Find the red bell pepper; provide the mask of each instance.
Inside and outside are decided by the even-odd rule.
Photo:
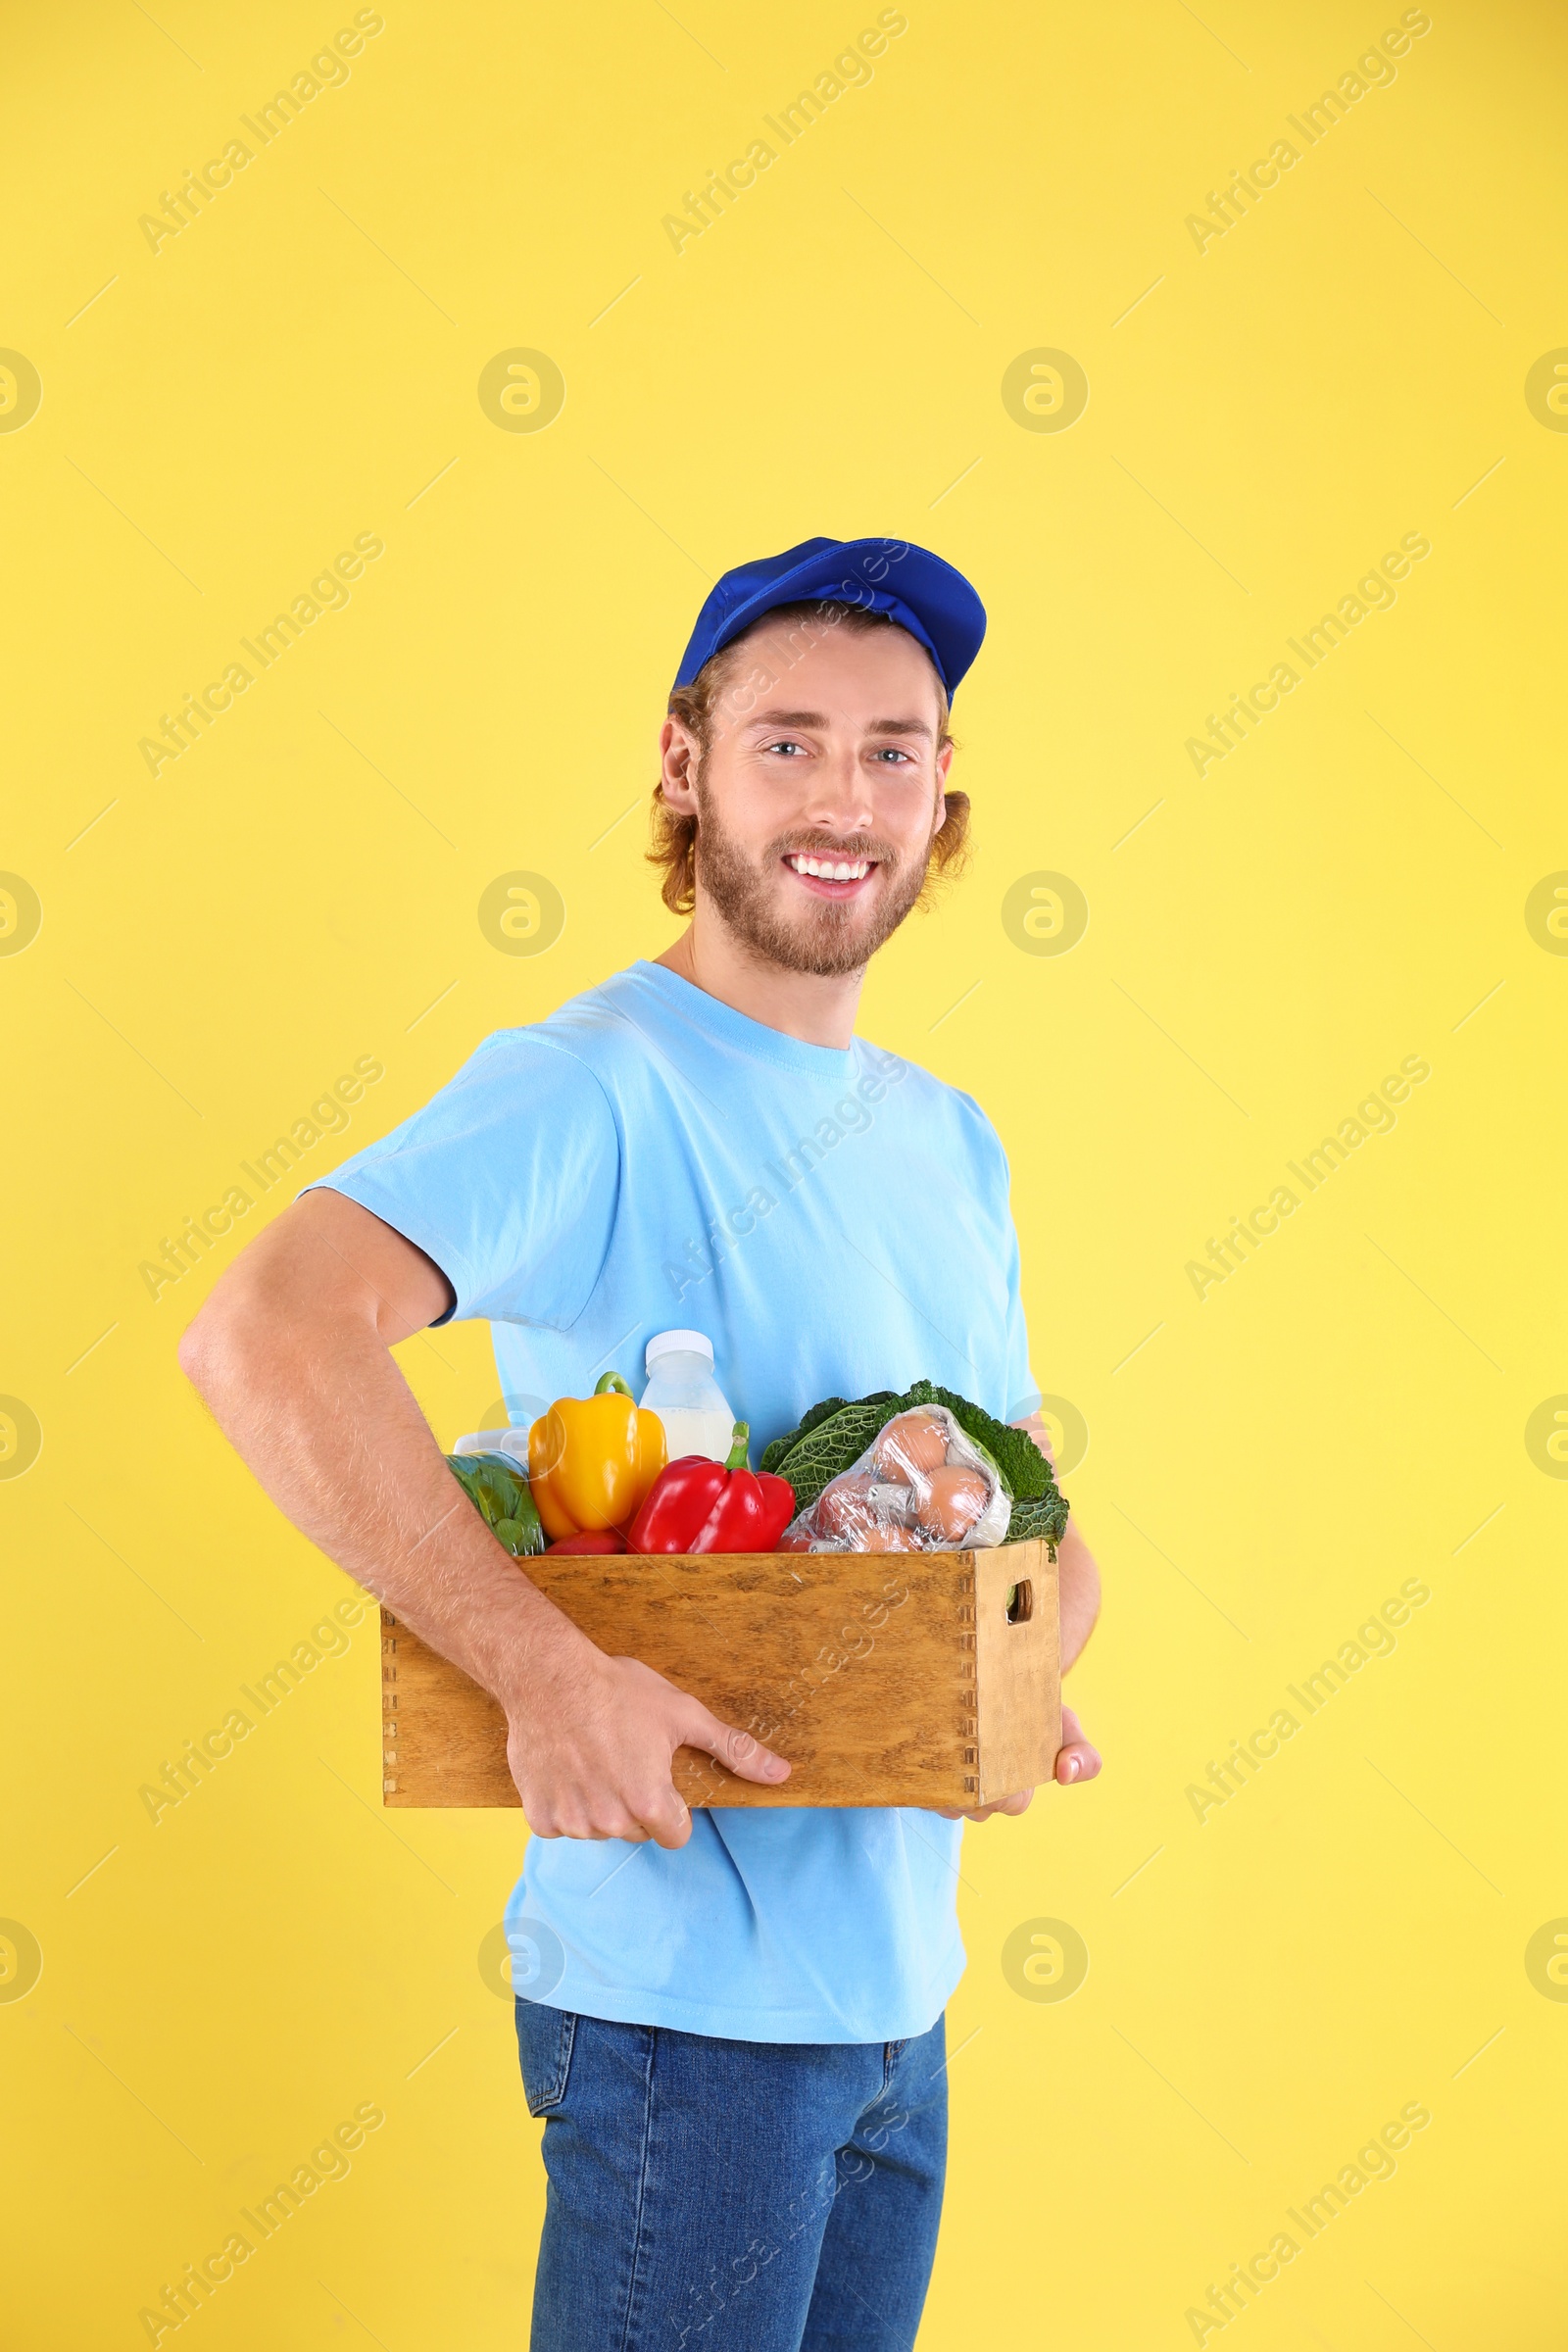
[[[731,1451],[723,1464],[702,1456],[680,1457],[661,1471],[627,1532],[630,1550],[645,1553],[755,1552],[772,1550],[795,1512],[795,1492],[787,1480],[768,1474],[756,1474],[745,1467],[750,1426],[736,1422]]]
[[[604,1531],[579,1531],[549,1544],[545,1548],[548,1554],[563,1554],[621,1553],[627,1549],[626,1540],[618,1531],[612,1529]]]

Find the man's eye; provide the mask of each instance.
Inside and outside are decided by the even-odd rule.
[[[880,747],[874,756],[879,760],[906,764],[912,764],[912,756],[896,747]]]
[[[778,739],[763,746],[764,751],[771,753],[778,752],[797,752],[804,753],[805,747],[795,739]]]

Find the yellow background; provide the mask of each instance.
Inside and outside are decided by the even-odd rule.
[[[9,1173],[3,1390],[38,1415],[42,1453],[4,1483],[7,1835],[0,1910],[38,1939],[42,1978],[0,2013],[11,2115],[12,2342],[35,2352],[144,2342],[136,2314],[364,2100],[387,2124],[193,2322],[210,2347],[506,2345],[521,2340],[543,2187],[505,2003],[477,1964],[519,1859],[514,1817],[379,1815],[376,1634],[368,1624],[156,1828],[137,1791],[321,1617],[343,1581],[266,1502],[176,1372],[174,1344],[213,1277],[289,1187],[155,1303],[137,1268],[361,1054],[386,1069],[313,1173],[416,1107],[492,1028],[532,1019],[672,933],[639,855],[655,729],[697,605],[719,569],[815,532],[898,534],[936,547],[980,585],[992,632],[956,710],[979,854],[944,911],[910,923],[872,970],[862,1028],[981,1098],[1012,1153],[1037,1376],[1087,1417],[1090,1451],[1065,1483],[1104,1568],[1105,1616],[1072,1691],[1107,1761],[1102,1782],[969,1834],[959,1897],[971,1966],[952,2008],[954,2165],[925,2352],[1018,2341],[1147,2352],[1195,2340],[1184,2314],[1411,2100],[1432,2125],[1229,2328],[1263,2349],[1560,2344],[1565,2007],[1526,1974],[1529,1937],[1568,1910],[1561,1832],[1562,1484],[1526,1451],[1527,1417],[1568,1386],[1560,1228],[1563,958],[1525,925],[1527,894],[1568,863],[1557,727],[1566,439],[1526,408],[1526,370],[1568,338],[1562,295],[1564,22],[1546,5],[1433,5],[1431,32],[1235,228],[1200,254],[1184,220],[1398,18],[1367,6],[908,7],[908,29],[710,229],[676,254],[660,222],[838,55],[875,10],[620,0],[592,13],[387,0],[384,32],[190,225],[154,254],[137,222],[350,19],[295,0],[262,13],[168,1],[9,14],[3,342],[40,371],[42,407],[1,444],[12,673],[0,862],[39,895],[42,930],[0,965]],[[1198,777],[1183,745],[1409,530],[1433,553],[1245,745]],[[386,554],[196,746],[150,776],[136,744],[363,531]],[[1433,1075],[1244,1268],[1199,1300],[1183,1268],[1408,1054]],[[1185,1790],[1411,1577],[1433,1599],[1247,1788],[1200,1823]],[[466,1326],[400,1351],[446,1446],[497,1394],[486,1332]],[[550,876],[567,903],[564,936],[536,959],[497,954],[475,917],[486,885],[517,867]],[[567,398],[547,431],[499,431],[475,396],[485,363],[518,345],[554,358]],[[1040,346],[1074,355],[1092,395],[1069,431],[1021,430],[999,392],[1008,364]],[[1072,876],[1092,913],[1070,954],[1022,954],[1000,921],[1008,886],[1040,869]],[[1069,1921],[1092,1960],[1070,2000],[1020,1999],[1001,1947],[1034,1918]]]

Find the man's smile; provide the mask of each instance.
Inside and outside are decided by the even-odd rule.
[[[836,858],[814,853],[787,852],[782,861],[811,895],[837,901],[852,900],[862,891],[876,870],[878,861],[864,857]]]

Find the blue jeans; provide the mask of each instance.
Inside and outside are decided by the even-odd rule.
[[[730,2040],[594,2019],[517,1998],[515,2012],[522,2079],[531,2115],[543,2117],[548,2191],[534,2300],[530,2352],[911,2352],[935,2253],[945,2171],[947,2112],[944,2021],[917,2039],[876,2044],[782,2044]]]

